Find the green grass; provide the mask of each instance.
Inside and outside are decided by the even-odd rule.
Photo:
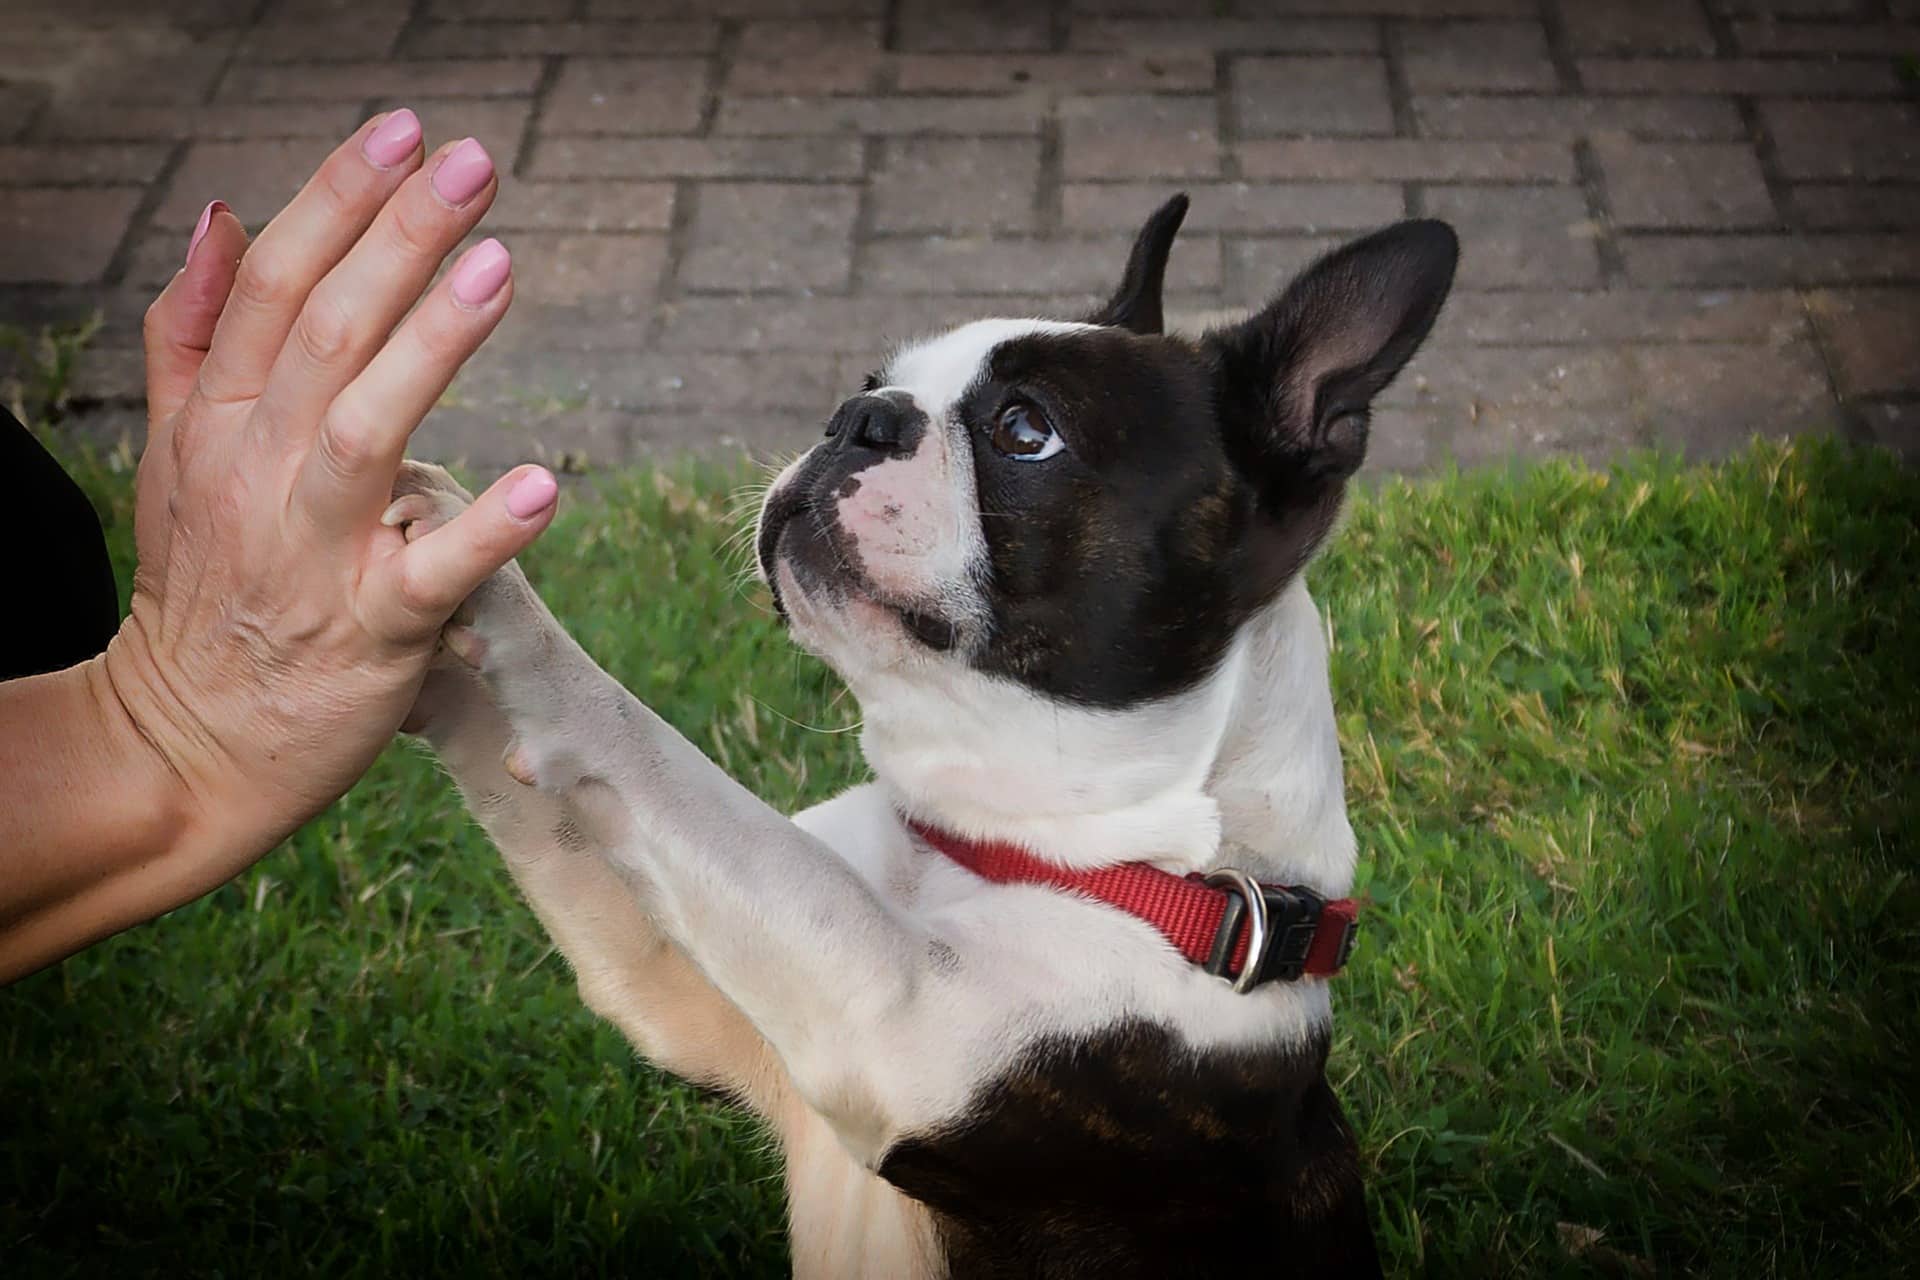
[[[1369,907],[1357,963],[1337,987],[1334,1079],[1361,1133],[1376,1223],[1394,1274],[1884,1276],[1908,1266],[1920,1244],[1915,1078],[1920,902],[1913,876],[1920,794],[1912,742],[1920,717],[1920,475],[1881,456],[1825,446],[1763,447],[1716,469],[1642,458],[1606,474],[1565,466],[1384,485],[1363,496],[1311,580],[1334,625],[1333,675]],[[425,758],[395,748],[354,791],[251,873],[206,899],[0,994],[0,1252],[11,1275],[200,1270],[212,1274],[779,1274],[785,1267],[777,1170],[750,1124],[636,1063],[617,1035],[588,1016],[492,851]],[[528,560],[532,576],[590,652],[742,778],[784,807],[819,799],[863,775],[853,736],[801,728],[846,726],[856,713],[821,667],[796,655],[722,561],[728,473],[680,471],[607,477],[602,502],[574,501]],[[92,472],[125,576],[129,518],[125,477]]]

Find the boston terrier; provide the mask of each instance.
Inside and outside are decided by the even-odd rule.
[[[494,575],[457,615],[408,725],[437,751],[577,977],[583,999],[661,1067],[732,1097],[764,1118],[784,1154],[794,1272],[816,1277],[1208,1277],[1377,1275],[1355,1138],[1326,1079],[1330,981],[1354,935],[1355,840],[1346,814],[1322,620],[1301,578],[1367,449],[1370,403],[1421,345],[1450,289],[1458,244],[1442,222],[1404,221],[1322,257],[1252,317],[1192,339],[1163,333],[1162,276],[1187,200],[1176,196],[1143,226],[1112,300],[1085,320],[984,319],[895,350],[767,491],[755,532],[758,566],[796,641],[834,667],[860,702],[871,781],[790,818],[748,792],[600,669],[557,623],[513,564]],[[441,470],[409,464],[386,519],[418,537],[470,500]]]

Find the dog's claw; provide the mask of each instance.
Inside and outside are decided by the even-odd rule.
[[[502,764],[509,777],[522,784],[531,787],[537,785],[531,759],[517,743],[509,746],[503,756]]]
[[[484,660],[486,651],[485,641],[472,627],[455,623],[447,626],[442,631],[442,640],[447,650],[471,667],[479,668]]]

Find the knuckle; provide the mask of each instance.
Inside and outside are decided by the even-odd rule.
[[[329,467],[337,474],[343,476],[358,476],[377,460],[379,448],[373,433],[358,416],[350,412],[339,412],[336,405],[336,411],[329,413],[320,436],[320,444]]]
[[[290,266],[270,253],[250,252],[244,256],[236,276],[233,288],[235,299],[248,308],[270,311],[282,310],[298,300],[299,284]]]
[[[337,298],[327,292],[315,292],[303,309],[296,330],[296,341],[303,356],[314,366],[330,367],[340,363],[350,356],[356,344],[356,327],[353,316]]]
[[[427,199],[403,200],[392,203],[388,235],[391,246],[398,253],[406,257],[436,259],[443,254],[448,237],[444,216],[438,216]]]

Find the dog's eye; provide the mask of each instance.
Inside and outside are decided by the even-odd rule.
[[[1022,462],[1042,461],[1055,455],[1064,447],[1064,441],[1035,407],[1024,401],[1015,401],[1002,410],[991,432],[990,439],[996,450],[1006,456]]]

